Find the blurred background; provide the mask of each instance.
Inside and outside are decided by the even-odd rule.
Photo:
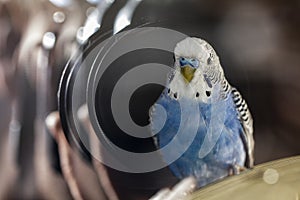
[[[52,112],[57,110],[57,92],[61,75],[65,65],[78,48],[97,30],[96,36],[109,31],[118,32],[130,24],[137,26],[149,21],[153,22],[165,20],[170,27],[207,40],[217,50],[226,75],[230,83],[239,89],[248,103],[254,119],[255,157],[256,164],[300,154],[300,108],[299,104],[300,100],[300,0],[258,0],[248,1],[228,0],[224,1],[210,0],[66,0],[0,0],[0,199],[147,199],[156,192],[158,188],[132,189],[121,187],[114,183],[124,181],[121,176],[114,176],[112,172],[100,164],[82,157],[76,148],[71,148],[63,136],[58,115],[54,115],[49,119],[46,127],[46,117]],[[169,177],[169,185],[174,184],[176,180]],[[192,26],[186,26],[185,21],[192,22]]]

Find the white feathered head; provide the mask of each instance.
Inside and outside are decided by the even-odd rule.
[[[212,46],[202,39],[193,37],[188,37],[181,41],[177,44],[174,50],[175,58],[175,71],[169,81],[170,92],[176,93],[176,97],[185,96],[191,98],[195,98],[202,101],[206,102],[212,98],[219,98],[216,93],[214,97],[213,91],[220,90],[220,84],[222,81],[226,81],[222,67],[221,67],[219,59],[215,51]]]

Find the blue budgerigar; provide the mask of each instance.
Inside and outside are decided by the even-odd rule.
[[[195,176],[199,188],[215,181],[230,175],[237,174],[242,170],[252,167],[254,162],[253,153],[254,146],[253,131],[253,120],[249,110],[245,101],[237,90],[229,84],[225,77],[218,57],[214,49],[205,41],[198,38],[188,37],[177,44],[174,51],[175,57],[174,69],[168,78],[166,87],[154,105],[150,108],[150,124],[152,133],[156,135],[156,141],[158,148],[162,149],[172,143],[169,149],[161,151],[163,159],[170,164],[169,166],[174,175],[180,179],[191,176]],[[180,157],[173,162],[172,157],[183,151]]]

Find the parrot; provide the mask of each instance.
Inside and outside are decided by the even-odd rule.
[[[158,149],[162,149],[169,145],[169,149],[160,152],[163,159],[167,163],[170,170],[179,180],[189,177],[194,177],[196,180],[197,188],[200,188],[229,176],[238,174],[243,171],[253,167],[254,161],[253,119],[246,102],[239,91],[228,82],[226,78],[218,56],[216,52],[210,44],[204,40],[196,37],[187,37],[177,43],[174,50],[174,66],[168,76],[165,87],[156,101],[151,107],[149,111],[150,131],[154,138]],[[173,161],[171,158],[179,154],[181,155]]]

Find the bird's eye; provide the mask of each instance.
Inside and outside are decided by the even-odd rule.
[[[184,61],[185,59],[186,58],[180,57],[180,61]]]

